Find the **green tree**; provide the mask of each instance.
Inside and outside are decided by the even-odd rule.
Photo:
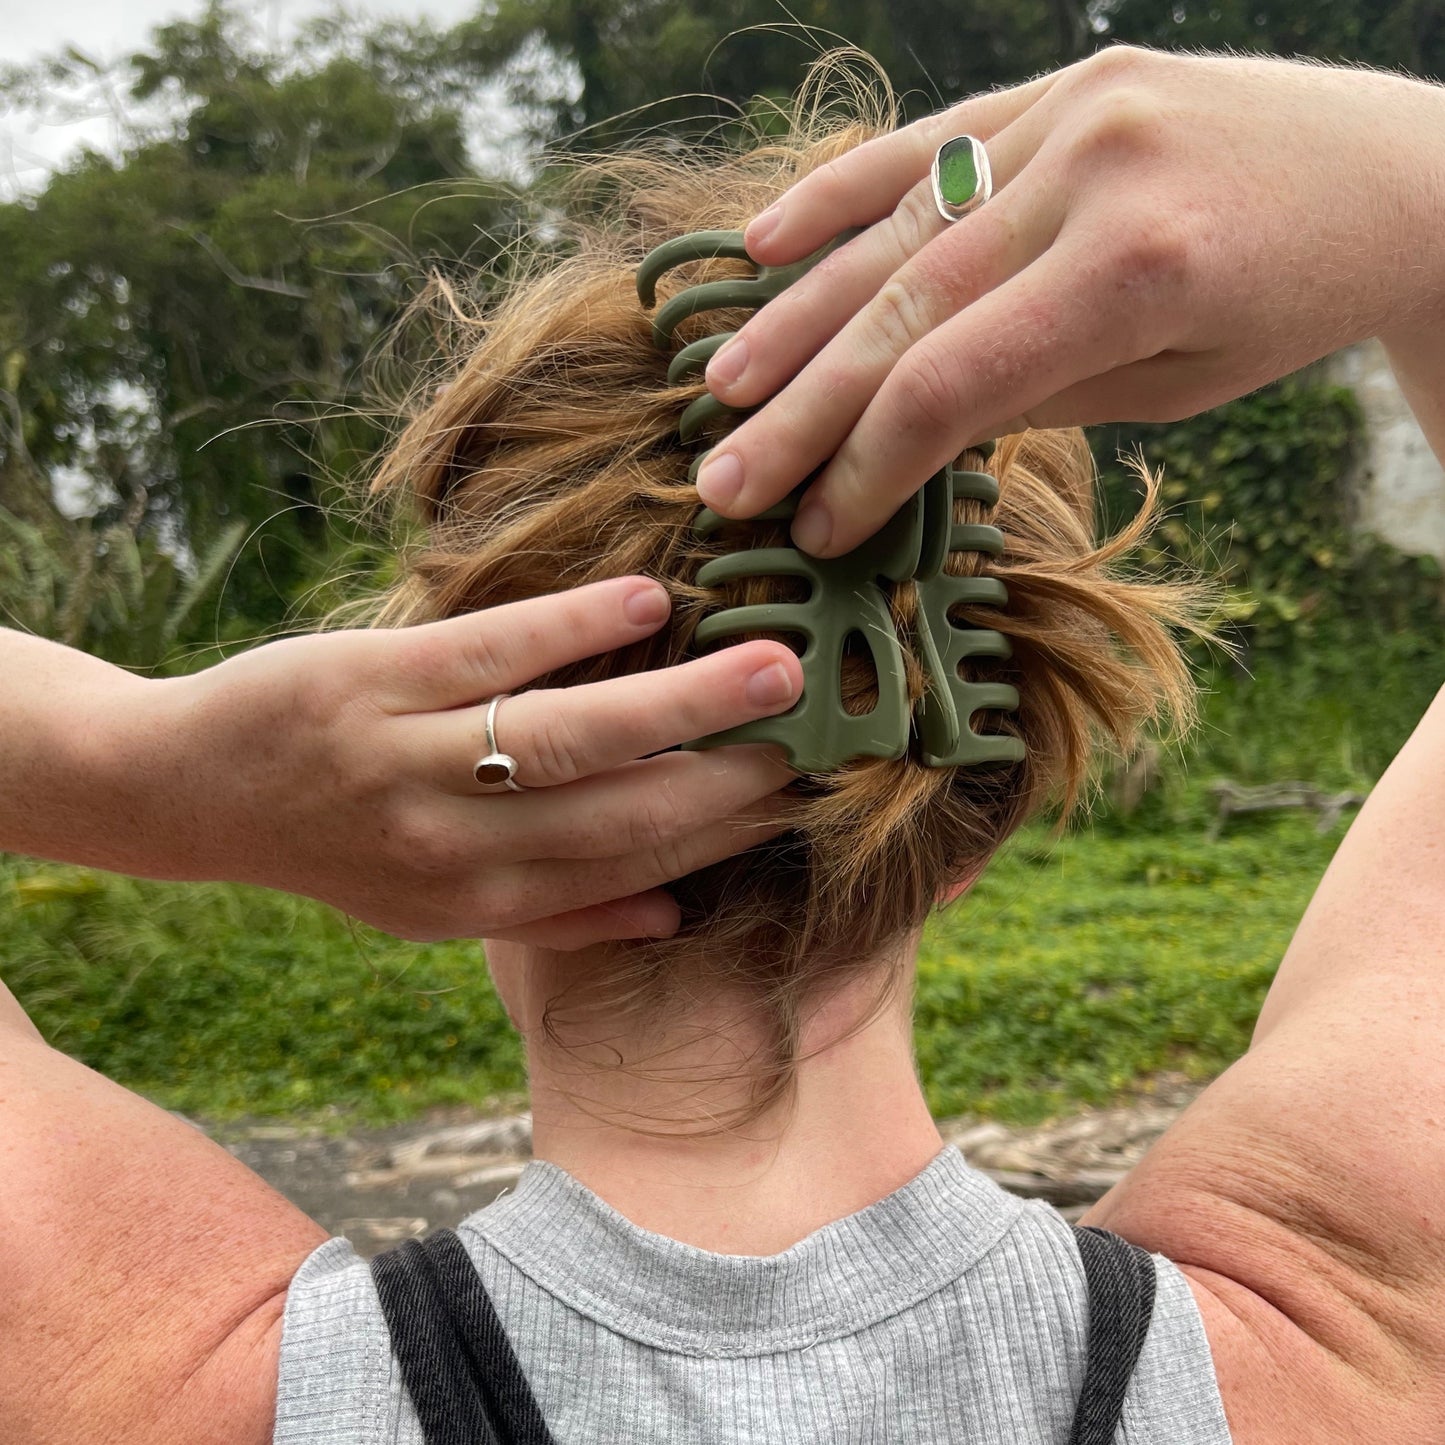
[[[163,527],[202,556],[238,522],[248,533],[223,601],[240,628],[277,621],[333,543],[333,525],[321,510],[327,477],[348,471],[375,446],[380,432],[366,416],[365,362],[413,294],[417,269],[491,251],[488,232],[507,221],[500,190],[471,181],[459,103],[442,78],[429,92],[413,55],[427,48],[421,31],[364,31],[341,19],[316,25],[279,50],[261,43],[235,12],[214,4],[198,18],[159,28],[148,47],[106,76],[75,51],[5,78],[0,93],[15,101],[103,82],[123,92],[129,105],[170,119],[137,129],[119,157],[84,153],[37,194],[0,207],[0,361],[0,506],[54,535],[48,500],[66,469],[82,472],[103,504],[99,528],[143,508],[138,532]]]
[[[1085,52],[1092,42],[1086,6],[1078,0],[1009,0],[1003,4],[961,6],[941,0],[808,0],[782,5],[776,0],[741,0],[723,10],[703,0],[498,0],[458,26],[447,41],[451,54],[471,71],[505,81],[514,102],[535,120],[534,135],[585,135],[588,144],[600,145],[664,121],[708,127],[717,120],[716,100],[743,108],[759,95],[780,99],[795,90],[810,60],[841,42],[857,46],[879,60],[911,112],[920,113],[970,91],[1017,79]]]
[[[143,529],[144,495],[136,497],[124,515],[101,525],[89,517],[70,525],[42,527],[0,508],[0,619],[13,626],[66,643],[125,666],[147,668],[166,658],[200,607],[216,594],[244,536],[244,524],[234,523],[219,533],[202,556],[183,565],[152,529]]]
[[[744,108],[757,95],[781,97],[794,90],[810,58],[840,41],[858,46],[879,60],[913,116],[990,86],[1015,83],[1119,41],[1169,48],[1244,49],[1393,66],[1429,76],[1445,74],[1445,7],[1440,0],[1151,0],[993,0],[988,5],[922,0],[739,0],[723,9],[705,0],[493,0],[446,37],[446,51],[466,71],[503,81],[542,137],[566,135],[597,146],[664,121],[705,127],[715,121],[716,106],[696,93]]]
[[[1107,0],[1099,15],[1100,37],[1171,48],[1230,49],[1315,58],[1335,62],[1360,62],[1404,70],[1430,79],[1445,76],[1445,7],[1440,0],[1220,0],[1177,0],[1167,5],[1155,0]]]

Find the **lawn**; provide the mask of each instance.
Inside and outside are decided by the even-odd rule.
[[[353,925],[322,906],[252,889],[143,883],[80,870],[0,858],[0,972],[54,1044],[175,1110],[218,1120],[244,1115],[314,1116],[340,1123],[397,1121],[433,1105],[521,1098],[521,1056],[475,945],[410,946]],[[1024,834],[965,900],[931,925],[920,971],[917,1034],[920,1064],[930,1100],[939,1114],[979,1113],[1020,1122],[1131,1092],[1162,1069],[1208,1077],[1241,1052],[1281,951],[1340,834],[1319,838],[1305,819],[1284,817],[1244,825],[1213,843],[1193,821],[1143,833],[1102,826],[1053,843],[1043,831]]]
[[[1260,1005],[1295,925],[1337,844],[1341,829],[1324,838],[1302,817],[1279,817],[1243,826],[1214,843],[1187,828],[1159,834],[1083,833],[1051,846],[1043,836],[1024,837],[980,882],[970,899],[933,922],[921,962],[916,1033],[921,1072],[935,1113],[988,1113],[1009,1121],[1032,1121],[1080,1103],[1102,1103],[1138,1088],[1162,1070],[1210,1078],[1246,1049]]]

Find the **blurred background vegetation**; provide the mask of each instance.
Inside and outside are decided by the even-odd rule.
[[[1120,42],[1278,52],[1445,74],[1445,7],[1436,0],[953,0],[738,0],[724,11],[698,0],[493,0],[450,29],[337,14],[268,40],[238,7],[215,5],[156,30],[141,51],[105,67],[78,48],[0,74],[0,99],[12,106],[56,105],[102,85],[136,116],[114,153],[83,152],[0,216],[0,620],[156,673],[195,667],[255,638],[314,622],[349,589],[385,575],[386,552],[340,496],[387,435],[378,389],[394,328],[426,275],[493,267],[519,232],[547,219],[548,148],[611,145],[663,124],[693,134],[788,96],[817,52],[846,39],[878,57],[913,115]],[[1199,738],[1159,754],[1142,788],[1106,790],[1092,830],[1057,842],[1032,832],[932,935],[921,987],[920,1056],[936,1107],[1024,1115],[1133,1088],[1165,1067],[1208,1074],[1239,1051],[1279,953],[1335,842],[1299,818],[1253,820],[1210,842],[1211,778],[1368,789],[1445,675],[1439,568],[1360,533],[1345,482],[1361,423],[1352,395],[1311,372],[1184,424],[1100,429],[1095,438],[1110,517],[1132,506],[1133,484],[1118,455],[1137,449],[1165,471],[1173,512],[1141,567],[1187,563],[1224,576],[1236,659],[1199,655],[1209,694]],[[319,906],[223,886],[180,889],[0,858],[0,968],[53,1040],[123,1081],[198,1113],[297,1112],[330,1106],[377,1118],[520,1086],[519,1058],[470,944],[422,950],[354,929]]]

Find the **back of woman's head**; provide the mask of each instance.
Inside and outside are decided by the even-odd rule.
[[[687,472],[697,452],[678,441],[678,416],[704,389],[697,379],[673,386],[635,289],[636,266],[651,247],[690,230],[741,228],[797,178],[886,128],[887,116],[847,119],[804,102],[785,137],[598,158],[578,167],[569,208],[535,259],[496,283],[474,315],[449,287],[439,288],[451,321],[453,369],[408,421],[375,484],[407,503],[419,532],[384,612],[389,621],[431,620],[633,572],[661,579],[675,601],[671,623],[643,643],[539,678],[539,686],[568,685],[675,663],[692,655],[698,622],[729,601],[781,599],[786,579],[756,579],[724,593],[697,585],[698,569],[744,534],[700,541],[691,528],[700,506]],[[900,760],[863,759],[797,782],[783,798],[791,831],[676,884],[686,923],[673,940],[615,947],[599,983],[638,1008],[659,1012],[708,990],[742,991],[768,1026],[771,1092],[786,1083],[804,1008],[834,985],[847,981],[908,938],[951,884],[975,877],[1014,830],[1047,805],[1076,806],[1098,749],[1127,750],[1148,723],[1188,723],[1193,700],[1188,675],[1170,631],[1189,617],[1190,589],[1131,580],[1120,568],[1150,525],[1156,498],[1150,481],[1137,518],[1113,539],[1097,537],[1093,463],[1079,432],[1033,432],[1003,440],[985,465],[999,483],[999,502],[986,519],[973,501],[957,504],[1002,529],[1003,555],[953,554],[948,570],[997,576],[1007,585],[1008,605],[964,614],[964,619],[1003,632],[1013,647],[1008,660],[978,659],[969,676],[1012,683],[1020,695],[1016,711],[980,715],[978,731],[1015,734],[1025,744],[1022,762],[969,768],[925,767],[915,742]],[[917,701],[926,680],[907,643],[916,596],[907,582],[887,589],[906,656],[908,692]],[[865,652],[846,660],[842,694],[851,711],[870,707],[878,684]],[[739,273],[741,263],[709,260],[672,272],[659,298],[708,277]],[[739,313],[711,312],[680,327],[677,344],[742,324]],[[753,525],[747,544],[784,540],[782,530]]]

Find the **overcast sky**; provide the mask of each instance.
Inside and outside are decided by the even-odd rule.
[[[0,60],[13,63],[29,60],[72,44],[97,60],[106,61],[140,46],[154,25],[200,11],[202,4],[173,0],[0,0]],[[113,126],[101,117],[65,126],[38,123],[33,117],[0,114],[0,197],[39,185],[48,167],[84,142],[101,148],[111,143]],[[478,0],[354,0],[348,8],[369,15],[402,15],[448,23],[476,9]],[[331,0],[261,0],[252,11],[277,36],[315,13],[335,8]]]

